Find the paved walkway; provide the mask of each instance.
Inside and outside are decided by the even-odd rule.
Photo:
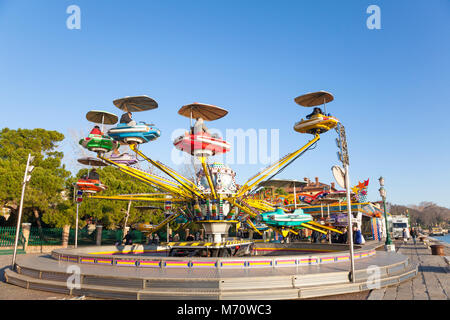
[[[0,255],[0,300],[56,300],[73,299],[73,297],[66,295],[56,293],[34,290],[28,290],[21,287],[9,284],[5,282],[4,275],[4,270],[10,267],[12,259],[12,255]],[[39,254],[27,254],[27,256],[36,255],[41,255]]]
[[[418,241],[415,246],[411,240],[406,244],[399,242],[394,243],[398,252],[408,256],[412,263],[418,264],[418,276],[397,286],[393,286],[372,291],[367,299],[371,300],[450,300],[450,271],[443,256],[436,256],[431,254],[431,249],[427,248],[424,244]],[[445,247],[445,254],[450,256],[450,249]]]

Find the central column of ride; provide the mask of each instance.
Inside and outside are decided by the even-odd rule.
[[[178,113],[189,118],[191,125],[193,117],[196,121],[194,125],[190,127],[190,131],[175,140],[174,144],[177,149],[188,153],[192,156],[198,159],[201,164],[201,168],[196,174],[196,184],[204,198],[196,198],[192,205],[196,222],[202,225],[206,235],[206,239],[217,244],[222,243],[232,225],[238,222],[230,212],[231,206],[225,199],[232,196],[236,193],[235,172],[228,167],[219,163],[207,164],[207,158],[214,155],[224,153],[230,151],[230,146],[227,142],[216,135],[210,133],[208,128],[205,126],[204,121],[211,121],[219,119],[225,116],[229,112],[216,106],[199,103],[193,103],[182,107]]]

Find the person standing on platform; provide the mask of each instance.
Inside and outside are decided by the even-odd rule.
[[[363,243],[361,231],[359,230],[357,226],[354,226],[353,229],[353,240],[355,244],[361,244]]]

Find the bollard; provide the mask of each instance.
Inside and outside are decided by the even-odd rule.
[[[22,233],[23,235],[25,240],[24,245],[24,249],[26,252],[27,248],[30,234],[31,227],[31,223],[22,223]]]
[[[436,245],[431,245],[430,247],[432,251],[432,255],[435,255],[444,256],[444,246],[442,245],[438,244]]]
[[[62,245],[65,249],[66,248],[68,247],[69,237],[70,229],[70,225],[65,225],[63,226],[62,235]]]
[[[96,228],[97,235],[96,236],[96,244],[97,246],[101,246],[102,238],[102,227],[101,225],[97,225]]]

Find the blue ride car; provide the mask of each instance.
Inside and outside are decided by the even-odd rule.
[[[139,122],[133,126],[123,123],[118,124],[116,127],[112,128],[108,131],[108,135],[115,140],[124,143],[128,144],[137,143],[146,143],[154,140],[160,137],[161,131],[152,124],[147,124],[144,122]]]

